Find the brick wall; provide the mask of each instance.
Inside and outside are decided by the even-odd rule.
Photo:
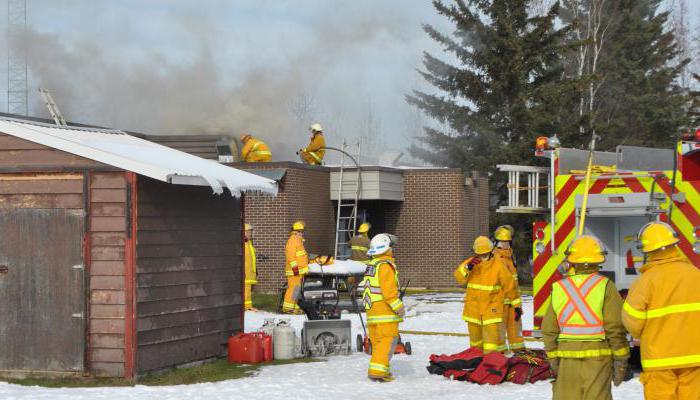
[[[267,257],[267,260],[259,260],[257,267],[259,284],[253,288],[261,292],[275,292],[285,281],[284,269],[285,259],[285,248],[292,222],[301,219],[307,223],[306,246],[308,252],[316,254],[333,254],[333,236],[335,229],[334,209],[330,200],[330,178],[328,169],[320,167],[309,167],[293,163],[267,163],[265,164],[249,164],[236,166],[251,169],[287,168],[286,174],[280,183],[279,195],[274,198],[261,194],[250,193],[245,196],[245,222],[253,224],[255,231],[255,242],[257,255]]]

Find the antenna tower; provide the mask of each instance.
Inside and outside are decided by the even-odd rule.
[[[24,115],[28,115],[27,63],[25,47],[20,48],[16,46],[22,35],[26,30],[26,0],[7,0],[8,10],[8,80],[7,104],[8,113]]]

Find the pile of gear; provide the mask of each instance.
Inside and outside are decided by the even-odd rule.
[[[546,357],[545,351],[539,350],[529,350],[521,352],[509,358],[498,352],[492,352],[485,355],[480,348],[472,347],[464,351],[450,355],[430,355],[430,364],[427,368],[429,373],[444,376],[451,379],[481,384],[499,384],[503,382],[509,382],[517,384],[534,383],[538,381],[550,379],[555,376]]]

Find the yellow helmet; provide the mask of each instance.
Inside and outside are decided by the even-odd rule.
[[[366,222],[367,223],[362,223],[359,227],[357,231],[359,233],[367,233],[371,227],[371,224]]]
[[[292,231],[304,231],[305,229],[305,222],[300,220],[296,221],[295,221],[292,226]]]
[[[249,139],[252,138],[252,135],[248,134],[241,134],[240,137],[240,141],[244,143]]]
[[[490,239],[485,236],[480,236],[475,239],[473,247],[474,252],[478,255],[482,255],[490,253],[494,248],[494,246]]]
[[[245,231],[249,231],[253,230],[253,228],[251,224],[247,223],[244,224],[244,229]]]
[[[566,251],[566,261],[571,264],[591,264],[596,265],[605,262],[607,251],[601,242],[593,236],[589,235],[582,235],[571,242]]]
[[[496,240],[499,241],[512,241],[513,236],[514,232],[514,228],[512,226],[508,225],[502,225],[497,228],[494,235]]]
[[[638,237],[639,247],[643,253],[648,253],[674,245],[676,245],[679,241],[678,235],[671,226],[663,222],[650,222],[641,228]]]
[[[313,132],[322,132],[323,130],[322,126],[318,123],[315,123],[311,125],[310,130]]]

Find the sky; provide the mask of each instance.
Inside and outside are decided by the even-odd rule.
[[[49,89],[67,120],[158,134],[205,133],[235,135],[245,132],[260,136],[270,144],[277,158],[291,159],[308,138],[308,126],[315,121],[323,124],[329,145],[340,146],[342,138],[364,137],[363,152],[378,155],[386,151],[397,154],[421,134],[422,116],[403,100],[413,88],[427,88],[416,70],[421,66],[423,51],[439,53],[440,49],[421,29],[424,22],[449,31],[447,20],[436,15],[430,1],[416,0],[228,0],[153,0],[145,1],[27,0],[27,33],[22,42],[28,58],[30,115],[49,117],[37,89],[43,87]],[[0,110],[7,110],[6,96],[0,96]],[[8,39],[4,39],[0,57],[6,57]],[[0,7],[0,21],[6,22],[6,7]],[[6,93],[6,79],[0,79],[0,90]],[[7,75],[4,62],[0,74]]]
[[[323,124],[329,146],[340,146],[343,139],[363,138],[363,154],[391,158],[404,151],[422,132],[422,126],[429,122],[419,112],[405,102],[404,96],[414,89],[431,90],[418,74],[424,50],[440,56],[441,48],[422,31],[422,24],[429,24],[446,33],[452,29],[447,20],[437,14],[428,0],[27,0],[27,31],[17,47],[28,53],[30,115],[49,116],[37,90],[39,86],[49,89],[67,120],[153,134],[211,134],[237,136],[245,132],[261,137],[271,146],[276,159],[296,159],[295,151],[308,141],[308,126],[315,121]],[[693,21],[700,15],[700,0],[686,0]],[[7,57],[8,44],[6,35],[0,35],[0,57]],[[0,6],[0,24],[7,24],[7,6]],[[0,110],[7,110],[6,95],[0,95]],[[7,80],[0,78],[0,90],[6,94]],[[0,76],[6,77],[6,62],[1,62]]]

